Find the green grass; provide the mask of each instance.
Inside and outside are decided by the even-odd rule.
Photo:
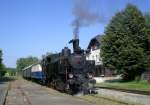
[[[134,90],[149,91],[150,93],[150,83],[146,83],[142,81],[136,82],[138,81],[126,82],[120,82],[114,81],[116,82],[108,82],[96,84],[96,86],[105,87],[109,87],[119,89],[123,89]]]

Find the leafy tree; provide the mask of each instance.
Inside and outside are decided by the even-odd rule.
[[[3,61],[2,56],[3,54],[1,49],[0,51],[0,76],[4,76],[6,72],[4,68],[5,68],[5,66],[2,61]]]
[[[24,68],[32,64],[39,62],[39,59],[35,57],[30,56],[26,58],[19,58],[16,63],[17,67],[17,69],[19,72]]]
[[[123,79],[126,80],[126,81],[135,79],[135,77],[140,75],[144,70],[148,69],[150,60],[149,51],[150,53],[150,38],[149,40],[150,34],[150,30],[147,26],[146,21],[144,17],[140,11],[134,6],[130,4],[128,4],[125,9],[120,12],[117,13],[112,19],[106,28],[105,33],[105,35],[102,40],[101,49],[101,54],[104,65],[111,69],[119,71],[117,72],[121,74],[122,74]]]
[[[2,50],[0,50],[0,69],[2,69]]]

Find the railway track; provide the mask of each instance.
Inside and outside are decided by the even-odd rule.
[[[148,91],[135,90],[123,89],[119,89],[111,87],[100,87],[97,86],[93,88],[100,89],[106,89],[118,91],[129,93],[137,94],[144,95],[150,95],[150,92]]]
[[[80,97],[77,97],[88,102],[91,103],[92,105],[132,105],[133,104],[125,103],[125,102],[117,101],[117,100],[113,100],[113,99],[105,98],[106,97],[96,96],[96,95],[85,95],[85,96],[80,96]],[[134,105],[134,104],[133,105]]]
[[[20,89],[21,95],[22,95],[24,99],[25,105],[32,105],[30,101],[28,96],[26,95],[23,89],[19,86],[17,87],[19,91]]]
[[[115,102],[122,105],[132,105],[132,104],[126,103],[126,102],[121,102],[121,101],[113,100],[113,99],[106,98],[101,96],[92,95],[92,97],[94,97],[94,98],[98,98],[98,99],[100,98],[105,100],[112,101],[112,102]],[[134,105],[134,104],[133,105]]]

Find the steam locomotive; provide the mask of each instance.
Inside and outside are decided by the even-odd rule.
[[[70,94],[75,94],[81,91],[85,94],[86,94],[92,91],[92,88],[90,87],[92,85],[96,82],[93,78],[93,75],[94,67],[95,62],[91,60],[92,61],[87,61],[85,55],[85,51],[79,47],[79,39],[73,39],[68,43],[72,43],[73,45],[73,53],[71,53],[71,50],[67,47],[64,48],[60,53],[56,54],[51,54],[44,57],[41,62],[42,65],[42,69],[44,74],[44,78],[45,84],[47,84],[58,90],[67,92]],[[90,86],[88,85],[90,84]]]
[[[64,48],[60,53],[54,54],[49,54],[44,57],[43,58],[40,63],[34,64],[27,67],[23,69],[23,77],[27,79],[32,79],[38,81],[43,84],[47,85],[63,92],[66,92],[73,95],[73,94],[77,94],[79,92],[83,92],[84,94],[91,93],[93,90],[92,85],[97,82],[93,79],[93,72],[95,68],[95,62],[91,60],[92,61],[87,61],[85,55],[85,51],[79,47],[79,39],[77,38],[75,38],[68,43],[73,43],[73,53],[71,53],[71,50],[67,47]]]

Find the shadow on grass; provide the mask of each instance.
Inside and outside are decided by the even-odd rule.
[[[17,80],[13,77],[1,77],[0,80],[0,84],[2,84],[12,81]]]

